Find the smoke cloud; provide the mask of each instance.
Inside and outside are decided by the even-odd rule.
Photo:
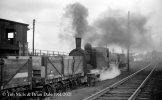
[[[96,28],[97,29],[95,29],[97,33],[93,32],[90,33],[92,34],[87,34],[88,40],[87,38],[87,42],[92,42],[90,43],[97,42],[95,43],[99,46],[104,46],[114,44],[122,47],[126,47],[130,46],[132,48],[149,48],[151,43],[151,36],[147,27],[147,23],[148,19],[147,17],[139,14],[134,14],[131,16],[130,14],[129,25],[129,32],[128,29],[128,14],[123,12],[119,10],[110,10],[106,13],[108,13],[101,16],[96,20],[92,26]]]
[[[81,37],[85,34],[85,32],[87,29],[88,23],[87,19],[88,15],[88,9],[84,7],[84,6],[79,3],[73,3],[75,4],[71,4],[66,7],[66,10],[64,16],[71,19],[72,28],[74,31],[74,36]]]
[[[119,46],[123,48],[128,48],[126,47],[130,46],[130,48],[143,49],[152,49],[153,45],[153,41],[150,29],[148,27],[148,23],[149,17],[145,16],[141,14],[135,13],[131,14],[130,12],[129,22],[129,29],[128,27],[128,13],[121,10],[115,10],[109,9],[95,20],[93,24],[89,25],[87,20],[88,14],[88,9],[79,3],[73,3],[75,4],[70,4],[66,7],[64,17],[70,19],[67,30],[69,30],[70,30],[70,31],[65,34],[63,35],[65,36],[70,33],[74,33],[73,35],[76,37],[81,37],[83,38],[83,42],[84,44],[88,42],[94,45],[99,46],[115,45]],[[69,25],[72,29],[71,31]]]

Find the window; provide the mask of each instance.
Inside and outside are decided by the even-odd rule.
[[[9,33],[8,34],[8,39],[13,38],[14,38],[14,34],[15,33],[11,32]]]
[[[16,33],[14,29],[6,29],[6,39],[8,44],[10,44],[14,45],[15,43],[15,37]]]

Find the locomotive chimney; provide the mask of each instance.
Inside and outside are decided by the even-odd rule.
[[[77,37],[75,38],[76,42],[76,49],[81,49],[81,37]]]

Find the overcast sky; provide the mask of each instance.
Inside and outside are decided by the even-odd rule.
[[[78,2],[85,6],[88,10],[89,14],[88,19],[89,24],[93,23],[96,18],[100,16],[109,9],[119,9],[125,11],[130,11],[132,16],[134,15],[132,14],[137,12],[150,17],[148,24],[151,30],[152,37],[153,37],[156,44],[155,48],[162,47],[162,24],[161,20],[162,16],[162,4],[161,0],[0,0],[0,18],[26,23],[30,25],[29,27],[32,28],[32,20],[36,18],[35,43],[35,48],[39,49],[48,50],[59,51],[63,51],[68,52],[75,47],[74,43],[74,39],[71,40],[73,44],[70,44],[58,38],[59,34],[61,34],[61,30],[65,22],[64,21],[63,14],[67,5],[73,3]],[[28,37],[29,49],[32,49],[32,30],[31,28],[28,32]]]

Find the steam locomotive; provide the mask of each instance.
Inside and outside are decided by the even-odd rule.
[[[119,62],[119,66],[124,66],[127,64],[120,59],[124,59],[124,55],[120,56],[119,54],[115,57],[111,57],[109,53],[109,48],[92,47],[91,44],[87,43],[84,48],[84,49],[85,50],[81,49],[81,38],[76,38],[76,48],[72,50],[69,54],[69,56],[62,55],[54,56],[21,56],[17,57],[13,56],[9,56],[6,58],[2,58],[0,64],[0,79],[1,93],[5,91],[15,92],[16,91],[20,91],[33,90],[45,92],[61,92],[66,91],[70,89],[72,89],[80,85],[85,84],[89,86],[94,85],[97,78],[99,78],[99,75],[95,75],[95,74],[91,72],[91,70],[96,69],[110,68],[109,67],[109,63],[113,61]]]

